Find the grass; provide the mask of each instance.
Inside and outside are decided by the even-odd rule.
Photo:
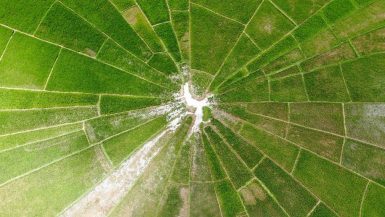
[[[339,162],[343,144],[344,140],[343,137],[339,137],[334,135],[321,132],[297,126],[290,125],[287,132],[287,139],[318,154],[331,160],[337,162]]]
[[[59,3],[55,3],[49,11],[40,25],[35,34],[38,37],[49,41],[83,53],[94,57],[102,45],[106,38],[103,34],[63,5]]]
[[[358,173],[375,181],[380,184],[385,186],[385,152],[383,149],[370,145],[360,142],[354,140],[348,139],[345,143],[343,153],[342,163],[345,167],[350,169]]]
[[[3,53],[5,48],[6,48],[7,44],[11,37],[13,33],[13,31],[9,29],[2,27],[0,27],[0,52]]]
[[[328,208],[324,203],[320,203],[311,214],[310,217],[337,217],[337,214]]]
[[[235,71],[241,67],[260,52],[260,51],[251,40],[251,39],[244,34],[242,34],[239,39],[239,40],[227,57],[223,65],[217,73],[210,86],[210,90],[213,91],[223,82]]]
[[[221,216],[219,206],[217,200],[215,191],[214,186],[216,184],[208,183],[192,183],[191,185],[190,207],[199,207],[199,209],[194,209],[190,210],[190,216],[193,217],[219,217]]]
[[[157,106],[161,104],[162,103],[162,99],[156,98],[143,98],[139,97],[121,96],[112,96],[104,95],[102,96],[101,97],[100,106],[100,110],[101,114],[111,114],[128,111],[133,110],[141,109],[153,106]]]
[[[346,102],[350,101],[350,97],[348,93],[344,82],[344,78],[340,70],[340,66],[331,66],[333,67],[328,67],[313,71],[304,75],[305,83],[309,96],[310,101],[320,101],[341,102]]]
[[[138,0],[137,2],[140,7],[143,11],[151,23],[153,25],[164,22],[169,21],[169,12],[166,0],[160,0],[156,1],[148,0]]]
[[[237,81],[232,84],[232,88],[228,90],[224,89],[225,92],[217,97],[223,102],[254,102],[267,101],[269,97],[268,81],[262,78],[261,77],[260,73],[254,73],[253,75],[243,78]]]
[[[296,76],[292,76],[285,78],[277,80],[273,80],[270,82],[271,88],[271,100],[277,102],[298,102],[307,101],[307,95],[306,91],[302,77],[302,75],[294,75]]]
[[[291,103],[290,106],[290,121],[296,123],[313,128],[319,129],[325,131],[335,133],[340,135],[344,135],[344,130],[343,109],[341,104],[337,103]]]
[[[338,0],[336,1],[331,1],[326,7],[322,9],[322,12],[328,23],[332,24],[346,16],[350,13],[355,10],[355,8],[353,4],[350,0]]]
[[[168,85],[171,89],[175,88],[175,84],[172,84],[170,80],[164,73],[160,72],[153,68],[152,68],[144,62],[137,58],[133,55],[122,48],[111,40],[107,40],[103,46],[100,50],[97,56],[97,59],[121,69],[125,71],[144,78],[155,83],[159,84]]]
[[[245,212],[243,205],[238,195],[236,190],[232,185],[229,180],[226,180],[215,183],[215,188],[217,196],[218,202],[221,208],[221,212],[223,217],[229,217],[236,216],[244,212]]]
[[[226,16],[244,24],[245,24],[250,20],[258,6],[260,5],[261,1],[262,0],[243,0],[235,1],[227,0],[223,1],[217,0],[193,0],[192,2],[203,6],[209,8],[209,9],[214,11],[219,14]]]
[[[385,192],[384,188],[381,187],[375,184],[371,183],[368,187],[367,193],[363,204],[362,211],[362,216],[381,216],[385,214],[384,210],[381,208],[384,206],[382,206],[385,201]]]
[[[288,15],[298,23],[301,23],[309,17],[313,17],[314,12],[318,10],[323,6],[329,2],[331,1],[329,0],[323,0],[316,2],[318,3],[301,0],[296,0],[292,1],[288,0],[274,0],[273,2]]]
[[[384,142],[385,134],[382,129],[384,121],[384,118],[380,111],[384,108],[383,104],[370,103],[364,104],[356,103],[345,105],[346,123],[346,127],[347,133],[346,133],[349,137],[368,142],[380,145],[382,147],[384,147]]]
[[[162,116],[157,118],[135,128],[114,137],[103,142],[103,146],[108,156],[111,160],[114,166],[118,166],[135,150],[142,145],[162,129],[164,128],[167,123],[166,116]]]
[[[288,117],[288,104],[286,103],[266,102],[264,103],[251,103],[247,104],[246,108],[249,112],[266,116],[272,117],[278,119],[287,121]]]
[[[49,139],[62,136],[63,135],[68,134],[72,132],[78,131],[82,129],[82,123],[74,123],[76,124],[71,124],[60,126],[54,126],[49,128],[18,133],[0,137],[0,150],[3,151],[9,149],[18,147],[23,145],[35,143]]]
[[[64,0],[60,2],[62,2],[67,6],[73,10],[98,29],[110,37],[122,46],[140,58],[146,60],[151,56],[151,51],[147,45],[138,35],[134,30],[126,21],[116,9],[109,1],[103,0],[85,0],[81,1],[73,0]]]
[[[175,32],[176,37],[178,41],[182,57],[182,62],[189,63],[190,63],[190,37],[189,26],[190,16],[188,11],[172,11],[171,14],[172,23],[173,29]],[[169,3],[170,5],[170,0]],[[179,1],[182,2],[184,1]]]
[[[337,47],[322,54],[313,57],[301,63],[301,66],[305,72],[308,72],[313,70],[317,68],[323,67],[326,65],[333,65],[345,60],[354,59],[356,56],[350,45],[346,43],[343,43]]]
[[[212,146],[219,158],[230,179],[234,185],[236,189],[237,189],[244,185],[251,179],[252,179],[252,175],[247,167],[232,151],[226,143],[224,143],[222,139],[212,128],[209,127],[204,130],[207,135],[208,135],[211,146]]]
[[[287,171],[291,171],[294,165],[297,156],[299,151],[297,147],[290,143],[285,141],[280,138],[266,133],[261,130],[255,128],[251,125],[245,124],[239,133],[243,138],[251,144],[255,146],[265,154],[275,161],[279,165]]]
[[[4,89],[0,89],[0,109],[24,109],[43,108],[60,107],[83,106],[96,106],[98,99],[97,95],[80,94],[64,93],[60,93],[41,91],[18,90]]]
[[[0,194],[2,198],[7,198],[0,203],[0,208],[2,215],[16,215],[20,216],[27,215],[39,215],[42,213],[49,215],[54,215],[58,213],[83,194],[92,188],[96,183],[102,179],[105,173],[97,159],[94,151],[92,148],[50,165],[27,176],[22,177],[0,188]],[[52,195],[57,195],[59,191],[61,196],[52,201]],[[14,189],[19,189],[18,194],[14,194]]]
[[[366,180],[340,166],[320,158],[306,151],[302,151],[298,160],[296,168],[294,171],[294,176],[307,187],[313,193],[337,212],[340,216],[358,216],[359,214],[361,199],[365,189],[367,182]]]
[[[0,152],[1,160],[1,164],[0,162],[2,173],[0,176],[0,183],[4,183],[14,177],[16,177],[31,171],[32,170],[40,167],[53,161],[69,155],[87,147],[89,145],[86,138],[84,133],[82,130],[72,133],[71,133],[44,141],[25,145],[5,152]]]
[[[253,18],[251,20],[246,29],[246,31],[256,43],[260,48],[265,49],[267,48],[283,36],[293,28],[294,28],[294,24],[269,2],[268,1],[264,1],[257,11]]]
[[[168,54],[162,53],[156,53],[158,54],[154,54],[150,60],[149,59],[148,65],[159,70],[160,71],[166,74],[171,74],[169,75],[176,74],[178,71],[178,69],[173,60]]]
[[[6,87],[12,87],[36,89],[44,89],[46,81],[57,57],[59,53],[60,48],[56,46],[34,39],[34,38],[17,33],[15,33],[10,42],[0,64],[0,74],[1,78],[0,85]]]
[[[176,62],[180,62],[181,60],[181,55],[177,39],[171,23],[169,22],[165,22],[167,23],[162,23],[153,27],[158,36],[163,42],[166,48],[170,54]]]
[[[162,45],[160,40],[157,36],[151,25],[144,14],[139,7],[135,6],[129,8],[123,12],[123,15],[125,19],[132,27],[139,36],[144,39],[145,43],[146,42],[153,52],[160,52],[164,51],[163,45]]]
[[[372,55],[366,58],[359,58],[355,60],[342,65],[342,70],[345,77],[346,83],[352,99],[355,102],[379,102],[384,101],[385,97],[381,94],[381,90],[384,88],[385,82],[385,78],[382,72],[385,66],[384,62],[382,60],[385,55],[380,53]]]
[[[63,50],[54,68],[50,79],[47,86],[47,90],[63,91],[68,92],[99,93],[124,94],[130,95],[149,96],[160,95],[164,92],[164,88],[163,88],[127,73],[89,58],[67,50]]]
[[[160,116],[160,114],[148,114],[152,110],[142,110],[144,111],[132,112],[127,112],[116,114],[102,116],[85,121],[85,129],[87,132],[90,142],[93,143],[99,142],[117,134],[119,134],[125,131],[133,128],[149,121]]]
[[[227,54],[235,44],[236,39],[240,36],[243,28],[241,24],[235,22],[217,15],[201,7],[192,4],[191,7],[190,18],[191,26],[190,30],[191,38],[191,68],[207,72],[214,75],[224,60]],[[217,28],[219,26],[222,28]]]
[[[276,165],[270,160],[264,160],[255,170],[254,172],[257,178],[267,187],[286,211],[292,216],[304,216],[310,211],[317,201],[311,193],[302,186],[288,174],[283,170]]]
[[[288,215],[285,212],[268,193],[261,185],[260,183],[254,180],[249,183],[244,187],[240,189],[239,194],[241,195],[243,203],[245,206],[248,213],[250,217],[268,216],[272,216],[283,217]]]
[[[0,22],[7,25],[19,30],[29,33],[33,33],[38,26],[40,21],[44,16],[44,15],[54,1],[55,0],[44,0],[37,2],[33,0],[18,0],[13,2],[3,1],[0,2],[0,13],[1,15]]]
[[[34,110],[4,111],[0,111],[0,121],[3,123],[0,126],[0,130],[1,134],[5,134],[14,133],[21,131],[29,130],[51,126],[56,125],[70,123],[80,121],[86,119],[91,118],[97,115],[96,107],[82,107],[76,108],[59,108],[44,110]]]

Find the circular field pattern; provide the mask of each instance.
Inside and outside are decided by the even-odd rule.
[[[313,217],[385,217],[385,0],[0,0],[0,217]]]

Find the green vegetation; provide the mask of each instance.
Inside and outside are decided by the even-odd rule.
[[[137,2],[140,7],[146,15],[148,19],[151,23],[153,25],[164,22],[169,21],[169,15],[168,8],[166,0],[159,0],[155,1],[149,0],[137,0]]]
[[[2,123],[0,126],[0,135],[19,132],[19,131],[32,130],[37,128],[41,128],[56,125],[76,122],[91,118],[97,115],[97,111],[95,107],[77,107],[71,108],[57,108],[49,109],[27,110],[18,110],[14,111],[10,110],[0,111],[0,119]]]
[[[368,103],[354,103],[345,105],[346,125],[346,133],[349,137],[372,143],[377,144],[383,147],[385,146],[384,141],[385,133],[382,129],[384,123],[384,119],[383,112],[384,104]]]
[[[139,97],[123,96],[116,96],[102,95],[100,101],[100,112],[103,114],[111,114],[128,111],[133,110],[146,108],[148,107],[160,105],[162,103],[162,99],[158,98],[143,98]]]
[[[342,164],[346,167],[350,169],[383,185],[385,185],[385,152],[383,149],[370,145],[360,142],[352,140],[347,140],[345,143],[343,153]]]
[[[262,5],[258,9],[256,13],[250,22],[246,29],[246,33],[248,33],[259,47],[263,49],[267,48],[283,36],[293,28],[294,28],[294,24],[272,4],[268,1],[263,1]]]
[[[309,127],[329,132],[335,133],[340,135],[344,135],[344,125],[343,109],[341,104],[333,103],[290,103],[290,121],[296,123]]]
[[[235,40],[239,37],[242,31],[242,25],[233,21],[217,15],[208,10],[194,4],[192,4],[190,9],[191,23],[191,68],[207,72],[214,75],[218,69],[219,69],[227,54],[235,44]],[[219,26],[222,28],[217,28]]]
[[[154,30],[163,41],[165,45],[165,46],[170,54],[174,59],[177,63],[181,61],[181,56],[177,39],[171,23],[169,22],[165,22],[167,23],[162,23],[155,26],[154,25]]]
[[[80,17],[60,3],[55,3],[51,9],[50,9],[42,22],[36,32],[36,35],[41,38],[80,52],[94,57],[102,45],[106,38],[101,32],[94,28],[88,23]]]
[[[48,77],[58,55],[60,48],[56,46],[52,45],[18,33],[15,33],[10,41],[0,64],[0,74],[1,78],[0,85],[4,87],[13,87],[35,89],[44,89]]]
[[[167,217],[384,217],[385,198],[385,0],[379,0],[90,0],[0,0],[0,216],[52,216]]]
[[[307,101],[307,94],[306,89],[305,89],[303,80],[302,75],[295,75],[297,76],[293,76],[277,80],[272,80],[270,86],[271,84],[271,100],[273,101],[284,102],[290,102]]]
[[[216,86],[217,87],[228,78],[231,74],[229,74],[233,72],[242,66],[247,63],[248,60],[255,56],[259,53],[259,50],[249,37],[244,34],[242,34],[237,43],[229,55],[226,59],[223,65],[217,73],[216,77],[215,78],[210,86],[210,90],[215,90]]]
[[[0,1],[0,23],[7,25],[19,30],[29,33],[33,33],[38,26],[40,21],[43,17],[46,12],[50,7],[54,0],[44,0],[37,2],[34,0],[18,0],[13,2],[5,1]]]
[[[56,137],[45,141],[28,144],[7,151],[0,154],[1,158],[0,164],[2,172],[0,178],[0,183],[3,183],[14,177],[21,175],[58,159],[76,152],[87,147],[89,145],[83,131],[79,131],[77,132],[71,133],[61,136]]]
[[[257,178],[263,182],[266,187],[270,190],[277,200],[283,207],[291,216],[305,216],[312,208],[316,203],[316,199],[310,193],[288,174],[283,170],[276,165],[270,160],[264,160],[255,170],[255,174]]]
[[[382,206],[385,201],[385,196],[384,198],[385,190],[378,185],[370,183],[372,184],[369,184],[364,202],[362,209],[362,216],[381,216],[385,214],[385,213]]]
[[[104,93],[134,95],[145,96],[154,95],[158,96],[162,94],[163,88],[132,75],[125,72],[73,52],[65,50],[63,50],[60,55],[54,68],[50,79],[47,86],[47,90],[74,92],[97,93]]]
[[[359,212],[361,199],[364,192],[367,181],[361,177],[349,171],[344,168],[320,158],[315,155],[305,151],[302,151],[294,171],[294,176],[307,187],[312,192],[331,207],[341,216],[358,216]],[[342,186],[341,183],[345,183]]]
[[[383,59],[385,54],[376,54],[365,58],[360,58],[356,60],[342,65],[342,69],[346,80],[346,84],[351,95],[352,100],[356,102],[366,102],[371,101],[376,102],[380,102],[384,101],[384,97],[381,93],[381,91],[384,87],[385,83],[385,78],[382,72],[385,67]]]
[[[159,84],[168,85],[172,85],[169,87],[173,89],[175,88],[168,78],[162,73],[152,68],[139,59],[134,56],[130,53],[125,50],[111,40],[107,40],[103,46],[100,50],[97,56],[97,59],[101,60],[101,61],[114,66],[124,71],[144,78],[152,82]]]
[[[342,137],[334,136],[336,135],[321,132],[314,130],[309,129],[302,127],[290,125],[287,132],[287,139],[295,143],[296,144],[308,149],[322,156],[330,159],[337,162],[339,161],[344,140]]]
[[[254,145],[264,153],[274,160],[282,167],[289,172],[293,167],[295,161],[299,151],[297,147],[288,142],[287,142],[280,138],[266,133],[261,130],[255,128],[249,124],[245,124],[242,129],[239,133],[243,137],[249,142]]]
[[[115,136],[103,142],[103,146],[107,154],[111,160],[115,167],[122,162],[137,148],[142,145],[157,133],[165,126],[166,122],[166,118],[163,116],[160,117],[138,126],[131,130],[122,132],[122,133]]]
[[[139,110],[137,111],[120,113],[97,117],[86,121],[85,124],[85,129],[88,135],[90,142],[93,143],[99,142],[133,128],[150,120],[159,116],[161,114],[144,115],[152,112],[150,111],[152,110],[147,109],[143,110]]]
[[[85,0],[81,1],[73,0],[63,0],[62,2],[67,6],[73,10],[90,23],[117,42],[119,44],[137,56],[143,59],[148,59],[152,53],[148,47],[132,28],[118,12],[114,6],[109,1],[103,0]]]
[[[244,163],[236,156],[226,143],[224,143],[219,135],[211,128],[205,128],[204,132],[208,135],[210,143],[213,148],[221,161],[224,168],[225,168],[230,179],[233,183],[235,188],[237,189],[241,187],[247,183],[252,177],[251,173]]]
[[[171,58],[171,57],[166,54],[162,53],[157,53],[159,54],[154,54],[149,61],[148,64],[153,67],[166,74],[174,74],[178,72],[178,70],[175,64]]]
[[[26,109],[41,108],[60,107],[83,106],[96,106],[98,100],[98,96],[89,94],[75,93],[64,93],[52,92],[28,90],[6,89],[0,89],[0,109]]]
[[[244,24],[246,24],[252,16],[254,12],[257,8],[261,1],[262,0],[241,0],[235,1],[227,0],[223,1],[217,0],[192,0],[192,2],[206,7],[220,14],[236,20]]]
[[[275,216],[279,217],[288,216],[285,212],[273,199],[266,191],[257,181],[254,180],[240,190],[240,194],[247,211],[251,217],[268,216]]]
[[[340,70],[340,66],[334,66],[332,67],[328,67],[313,71],[304,75],[305,83],[307,91],[309,96],[309,100],[314,101],[320,101],[341,102],[346,102],[350,101],[350,97],[348,93],[344,82],[344,78]]]
[[[123,12],[123,15],[125,19],[133,28],[138,34],[139,36],[145,40],[145,41],[149,46],[153,52],[162,52],[164,49],[159,38],[157,36],[151,25],[144,14],[139,7],[135,6],[131,7]]]
[[[0,187],[0,194],[2,198],[6,198],[0,205],[0,210],[6,215],[16,215],[20,216],[27,215],[38,215],[42,213],[53,214],[59,213],[63,209],[72,203],[72,202],[92,188],[95,184],[103,178],[104,172],[96,157],[95,151],[91,148],[86,150],[40,169],[40,170],[18,179],[6,185]],[[61,192],[59,197],[52,201],[52,195],[57,195],[57,192]],[[17,194],[14,194],[14,189],[20,189]]]

